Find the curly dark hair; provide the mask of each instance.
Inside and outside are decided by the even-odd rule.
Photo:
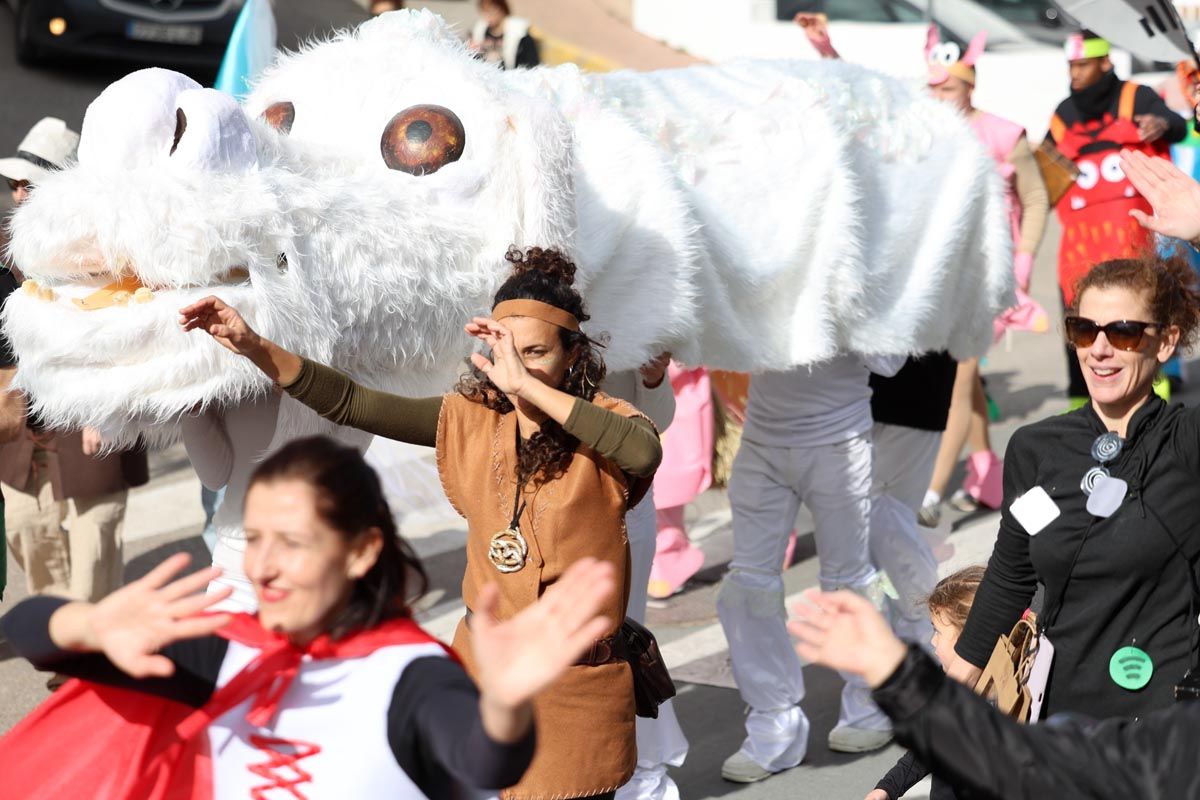
[[[495,294],[492,307],[509,300],[537,300],[568,312],[582,323],[590,319],[585,310],[582,297],[574,287],[576,266],[558,250],[533,247],[523,252],[514,246],[509,248],[504,258],[513,265],[513,272]],[[518,456],[518,479],[522,486],[529,481],[540,484],[564,475],[579,441],[552,420],[546,420],[536,434],[521,446]],[[582,333],[559,329],[561,341],[571,363],[559,390],[588,401],[592,400],[606,376],[606,367],[599,350],[603,345]],[[515,409],[508,397],[495,386],[485,374],[468,362],[470,369],[459,381],[454,389],[464,397],[503,415]]]
[[[1152,319],[1145,320],[1169,327],[1177,326],[1180,332],[1178,347],[1181,351],[1191,350],[1200,331],[1200,295],[1197,290],[1197,277],[1187,259],[1177,251],[1166,257],[1148,251],[1134,258],[1111,260],[1096,265],[1077,282],[1071,313],[1078,313],[1080,299],[1087,289],[1112,288],[1124,288],[1144,294]]]

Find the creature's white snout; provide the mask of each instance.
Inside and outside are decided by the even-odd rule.
[[[84,116],[79,149],[79,163],[89,168],[117,173],[149,166],[163,166],[176,170],[216,173],[245,173],[257,167],[257,150],[249,121],[235,99],[223,93],[203,88],[186,76],[163,69],[153,68],[134,72],[106,88],[89,106]]]

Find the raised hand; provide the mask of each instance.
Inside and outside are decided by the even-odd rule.
[[[510,396],[518,396],[528,380],[537,380],[530,375],[516,350],[511,331],[501,323],[491,318],[476,317],[464,327],[468,334],[484,342],[491,350],[492,359],[477,353],[471,354],[471,360],[475,367],[483,372],[499,390]]]
[[[97,455],[103,447],[103,440],[98,430],[91,427],[84,427],[81,433],[82,445],[82,451],[84,455],[91,456]]]
[[[165,646],[177,641],[210,635],[229,621],[229,614],[196,615],[228,597],[232,590],[229,586],[211,594],[199,594],[221,571],[217,568],[208,568],[176,580],[170,580],[188,564],[190,557],[185,553],[178,553],[165,560],[144,577],[121,588],[94,604],[69,604],[55,612],[51,619],[51,637],[63,647],[101,652],[119,669],[136,678],[171,676],[175,664],[158,652]]]
[[[575,563],[534,603],[504,622],[497,621],[495,615],[499,602],[499,588],[494,584],[486,585],[479,595],[471,622],[472,646],[477,667],[476,674],[484,703],[512,711],[521,708],[558,678],[613,626],[614,621],[600,615],[605,603],[616,589],[615,571],[611,563],[585,558]]]
[[[262,338],[247,324],[239,312],[214,296],[208,296],[180,310],[179,322],[185,331],[202,330],[210,335],[219,343],[236,354],[249,356],[262,349]]]
[[[663,352],[647,363],[641,366],[639,370],[644,385],[648,388],[657,388],[665,378],[672,356],[671,352]]]
[[[1126,150],[1121,152],[1121,167],[1133,186],[1150,204],[1154,210],[1153,217],[1135,209],[1128,212],[1144,227],[1155,232],[1189,241],[1200,239],[1200,184],[1165,159],[1148,156],[1141,152]]]
[[[826,593],[812,588],[804,593],[808,603],[793,606],[794,617],[788,624],[788,629],[797,638],[796,651],[803,660],[821,664],[836,670],[851,672],[862,676],[873,687],[880,685],[890,676],[904,659],[907,648],[892,632],[889,626],[870,601],[850,591]]]
[[[822,58],[835,59],[840,59],[840,55],[832,44],[828,28],[826,15],[821,13],[810,13],[800,12],[795,15],[794,22],[802,27],[810,43]]]
[[[1134,116],[1133,121],[1137,124],[1140,138],[1143,142],[1153,142],[1165,135],[1169,127],[1167,120],[1157,115],[1144,114]]]

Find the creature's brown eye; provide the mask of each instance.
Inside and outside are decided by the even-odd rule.
[[[261,119],[281,134],[289,134],[295,120],[295,108],[293,103],[289,101],[282,101],[271,104],[261,115]]]
[[[442,167],[459,159],[465,148],[465,130],[458,116],[447,108],[436,105],[416,105],[408,108],[393,117],[384,130],[381,141],[382,157],[389,168],[418,176],[432,174]]]

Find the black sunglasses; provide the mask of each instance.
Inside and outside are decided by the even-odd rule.
[[[1158,323],[1128,320],[1113,321],[1101,326],[1092,320],[1077,316],[1067,316],[1064,320],[1067,341],[1076,348],[1088,348],[1094,343],[1100,332],[1104,333],[1107,340],[1114,348],[1125,351],[1134,351],[1139,348],[1149,327],[1162,328]]]

